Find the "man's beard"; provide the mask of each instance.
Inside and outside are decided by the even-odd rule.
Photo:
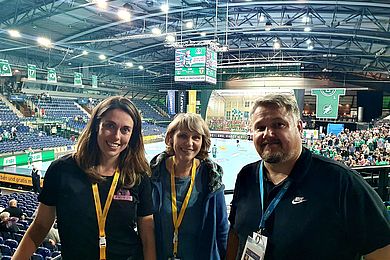
[[[286,157],[283,152],[276,152],[271,154],[267,153],[263,156],[261,157],[265,162],[270,163],[279,163],[283,161]]]

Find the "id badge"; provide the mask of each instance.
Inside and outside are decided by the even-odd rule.
[[[242,260],[263,260],[264,258],[266,248],[267,244],[267,237],[266,237],[255,232],[253,232],[253,237],[248,236],[244,249],[241,259]]]
[[[169,257],[168,260],[181,260],[181,258],[175,257]]]

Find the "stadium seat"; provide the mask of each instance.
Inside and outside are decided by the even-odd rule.
[[[31,256],[31,258],[29,259],[34,260],[45,260],[45,259],[42,255],[35,253]]]
[[[12,249],[16,249],[18,246],[18,242],[16,240],[12,239],[6,239],[4,242],[4,244],[8,246]]]
[[[51,256],[51,252],[48,248],[42,247],[38,247],[36,251],[36,253],[42,255],[43,257],[44,258],[49,257]]]
[[[51,257],[53,258],[58,256],[62,254],[61,253],[60,251],[54,251],[53,253],[52,251]]]
[[[13,252],[11,248],[9,246],[2,244],[0,244],[0,251],[2,256],[12,256]]]
[[[20,243],[21,239],[22,241],[23,235],[22,234],[16,233],[14,235],[15,240],[19,243]]]

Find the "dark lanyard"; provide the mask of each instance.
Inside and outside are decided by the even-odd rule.
[[[260,231],[264,229],[266,220],[267,220],[275,209],[277,205],[291,184],[291,181],[287,179],[283,185],[282,188],[271,202],[267,208],[265,212],[264,211],[264,196],[263,175],[263,161],[261,161],[259,172],[260,193],[262,212],[262,217],[260,222],[259,229]]]

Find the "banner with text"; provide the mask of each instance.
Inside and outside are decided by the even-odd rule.
[[[187,112],[192,113],[196,113],[196,95],[197,91],[195,90],[189,90],[189,102]]]
[[[28,67],[28,80],[32,80],[35,81],[36,79],[36,65],[28,64],[27,69]]]
[[[0,59],[0,76],[12,76],[12,73],[10,63],[9,65],[8,60]]]
[[[47,82],[52,83],[57,83],[57,79],[56,70],[53,68],[48,68],[47,77]]]
[[[172,115],[176,114],[175,105],[175,90],[168,90],[167,95],[167,104],[168,112],[171,116]]]
[[[77,86],[82,86],[82,73],[76,72],[74,72],[74,85]]]
[[[178,91],[178,113],[183,113],[187,112],[186,110],[187,102],[186,91],[180,90],[182,91]]]
[[[92,75],[92,88],[97,88],[98,86],[98,77],[96,75]]]

